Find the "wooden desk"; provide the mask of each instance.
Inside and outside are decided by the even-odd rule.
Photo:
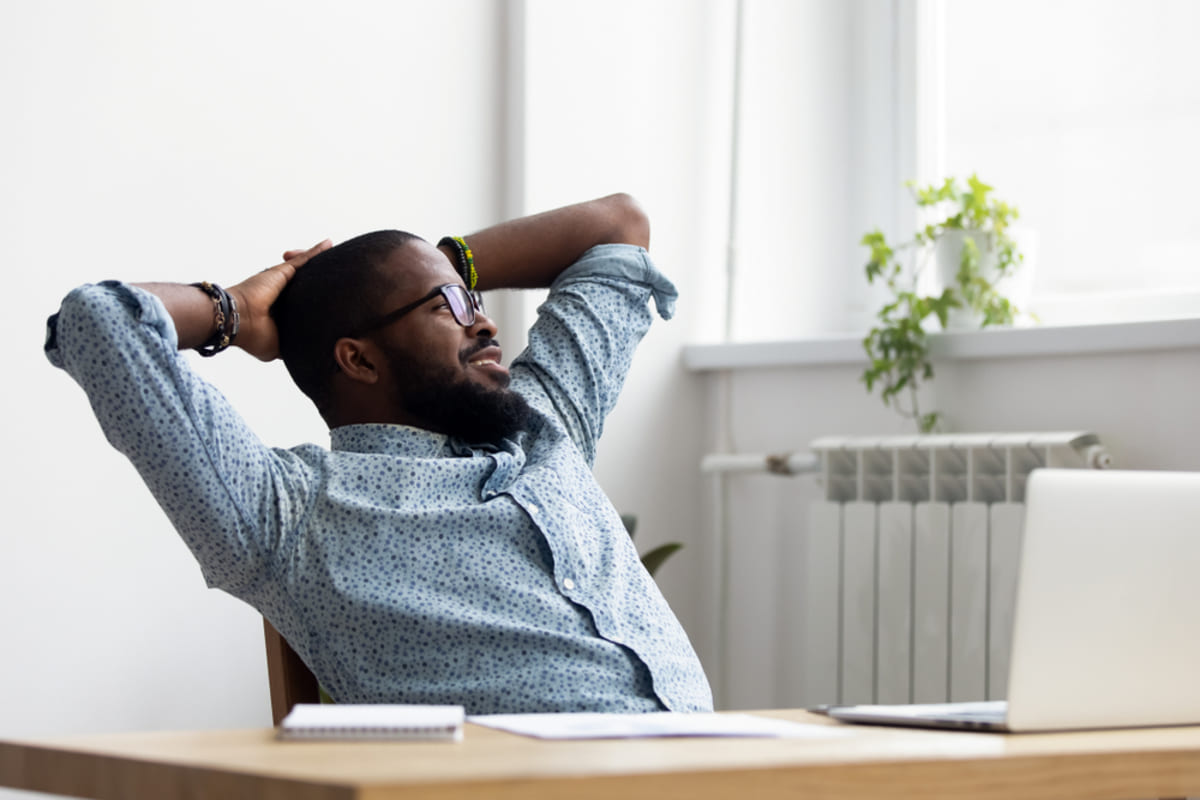
[[[346,799],[423,798],[555,798],[621,800],[640,798],[872,798],[1130,798],[1200,796],[1200,727],[1011,736],[845,726],[851,734],[837,739],[658,739],[599,741],[539,741],[469,725],[462,743],[279,743],[270,730],[147,733],[0,742],[0,785],[47,792],[117,800],[196,798]],[[802,711],[759,712],[814,724],[837,724]]]

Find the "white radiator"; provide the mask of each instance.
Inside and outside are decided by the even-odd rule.
[[[812,505],[801,571],[799,620],[803,638],[803,660],[799,676],[804,704],[929,702],[1003,698],[1006,689],[1017,562],[1022,530],[1024,489],[1028,472],[1037,467],[1107,467],[1108,457],[1093,434],[1071,433],[948,435],[876,438],[824,438],[811,443],[816,457],[772,456],[765,461],[767,470],[784,473],[818,471],[825,497]],[[710,470],[750,470],[744,456],[740,461],[706,465]]]

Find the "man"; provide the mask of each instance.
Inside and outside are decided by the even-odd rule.
[[[436,247],[412,235],[390,230],[285,255],[285,261],[232,287],[108,283],[72,291],[49,326],[46,354],[83,386],[110,442],[129,457],[197,559],[209,584],[242,598],[266,615],[339,702],[457,703],[470,712],[710,710],[712,697],[695,653],[589,470],[605,416],[616,401],[635,346],[650,324],[649,300],[665,318],[673,312],[674,288],[649,262],[649,222],[629,196],[616,195],[504,223]],[[264,361],[280,356],[331,427],[331,450],[307,444],[284,451],[263,446],[215,388],[198,379],[179,350],[195,347],[210,355],[232,343]],[[552,289],[529,335],[529,347],[505,369],[494,326],[468,289],[542,286]]]

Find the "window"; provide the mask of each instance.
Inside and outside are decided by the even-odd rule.
[[[918,46],[933,63],[917,90],[931,93],[935,145],[921,171],[924,176],[977,174],[1020,210],[1033,272],[1033,306],[1044,322],[1093,322],[1200,315],[1200,153],[1200,52],[1192,42],[1200,28],[1200,3],[1187,0],[1009,0],[917,0],[930,3],[917,34]]]

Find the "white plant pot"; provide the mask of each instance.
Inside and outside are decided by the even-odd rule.
[[[1032,262],[1033,234],[1027,229],[1009,231],[1017,244],[1018,251],[1026,257],[1001,278],[996,270],[997,252],[991,236],[985,232],[965,230],[946,230],[935,245],[934,257],[938,282],[938,294],[943,288],[957,285],[957,276],[960,269],[964,242],[968,236],[973,239],[980,253],[980,269],[983,276],[1020,311],[1027,309],[1032,290],[1033,266]],[[946,328],[950,330],[978,329],[982,323],[982,315],[970,309],[954,309],[949,312]]]

